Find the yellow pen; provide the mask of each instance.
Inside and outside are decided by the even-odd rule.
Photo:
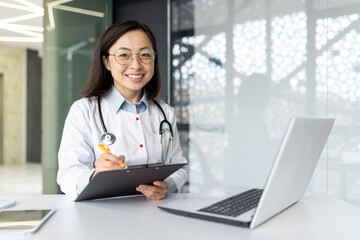
[[[99,148],[101,149],[106,153],[110,153],[110,150],[109,149],[106,145],[102,144],[98,144]],[[123,163],[121,163],[118,165],[122,168],[126,167],[125,166],[125,164]]]

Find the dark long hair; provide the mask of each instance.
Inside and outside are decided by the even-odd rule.
[[[102,60],[103,56],[107,57],[109,49],[112,47],[119,38],[128,32],[134,30],[141,30],[148,36],[152,44],[153,50],[157,53],[157,46],[155,37],[147,25],[134,21],[127,21],[125,22],[117,22],[107,29],[101,36],[96,45],[91,67],[90,72],[90,76],[87,84],[81,92],[82,97],[88,97],[99,96],[107,92],[113,86],[113,78],[110,71],[106,68]],[[154,99],[159,93],[161,86],[161,78],[157,54],[154,65],[154,75],[144,87],[148,100]]]

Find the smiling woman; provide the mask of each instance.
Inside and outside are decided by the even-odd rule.
[[[136,82],[140,81],[149,101],[157,96],[160,90],[161,84],[161,79],[158,60],[155,56],[157,51],[157,47],[156,40],[153,34],[146,25],[140,25],[134,21],[128,21],[127,25],[119,23],[115,24],[104,32],[97,44],[94,56],[90,78],[88,83],[81,94],[85,97],[98,96],[104,94],[113,86],[122,85],[118,82],[122,79],[124,80],[123,84],[127,84],[124,79],[129,78],[127,75],[140,75],[130,78]],[[145,56],[140,57],[139,53],[146,49],[148,49],[151,61],[145,62],[139,60]],[[130,58],[127,64],[120,59],[120,55],[123,58]],[[132,54],[127,56],[122,52],[118,52],[123,50],[127,50],[126,54]],[[140,77],[142,81],[134,80]],[[133,58],[134,55],[138,55],[138,58]],[[109,56],[115,56],[111,59]]]
[[[142,94],[142,90],[152,78],[154,74],[154,64],[155,56],[152,43],[146,33],[141,30],[133,30],[128,32],[118,39],[115,43],[109,50],[109,52],[114,52],[117,54],[106,54],[103,58],[104,64],[111,73],[114,80],[114,87],[129,101],[134,104],[141,100]],[[113,56],[116,58],[109,58],[109,56]],[[133,51],[137,54],[132,54]],[[133,57],[134,55],[139,57]]]
[[[155,37],[148,26],[135,21],[117,22],[106,30],[99,39],[96,46],[91,69],[89,81],[82,93],[84,97],[73,104],[66,119],[59,151],[59,169],[57,179],[62,191],[66,193],[71,199],[75,199],[98,172],[120,169],[123,163],[127,166],[153,164],[167,164],[186,163],[187,161],[183,155],[178,134],[174,109],[159,99],[155,100],[160,90],[161,82],[158,60],[155,56],[157,49]],[[142,184],[137,187],[137,191],[154,200],[159,200],[165,197],[168,192],[179,191],[187,180],[188,174],[186,168],[181,168],[164,180],[156,181],[149,185]],[[106,146],[107,150],[104,154],[98,146],[100,142]],[[105,123],[113,133],[108,132]],[[100,121],[102,128],[98,127]]]

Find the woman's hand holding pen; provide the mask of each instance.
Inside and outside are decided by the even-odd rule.
[[[163,181],[157,181],[153,182],[153,185],[140,185],[135,189],[153,200],[158,200],[163,199],[166,195],[168,191],[169,183],[165,180]]]
[[[95,162],[95,166],[96,170],[95,171],[90,178],[91,179],[99,172],[117,169],[125,167],[125,156],[121,155],[118,157],[110,153],[110,151],[108,147],[102,144],[97,145],[106,153],[101,154],[99,158]],[[159,200],[165,197],[168,191],[169,183],[165,181],[157,181],[153,182],[153,185],[140,185],[135,189],[153,200]]]
[[[99,157],[95,162],[95,171],[90,178],[91,179],[98,173],[102,171],[106,171],[118,169],[122,168],[121,166],[125,161],[125,156],[122,155],[118,156],[113,155],[112,153],[108,152],[109,153],[104,153],[99,156]]]

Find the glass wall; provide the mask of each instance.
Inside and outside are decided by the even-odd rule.
[[[171,104],[177,109],[177,117],[183,145],[189,161],[190,169],[189,192],[195,192],[226,183],[262,187],[265,181],[286,127],[291,117],[300,116],[335,117],[336,122],[309,186],[309,191],[325,192],[360,205],[360,67],[360,0],[290,0],[211,0],[207,1],[195,0],[171,0],[170,4],[171,8],[171,53],[172,95]]]
[[[57,172],[57,154],[65,118],[72,103],[80,97],[79,93],[87,81],[93,53],[96,42],[102,33],[112,22],[112,1],[80,0],[51,1],[47,0],[45,3],[45,15],[44,22],[46,31],[45,36],[43,66],[44,71],[43,78],[43,149],[42,153],[43,165],[43,177],[44,193],[53,193],[57,192],[56,176]]]

